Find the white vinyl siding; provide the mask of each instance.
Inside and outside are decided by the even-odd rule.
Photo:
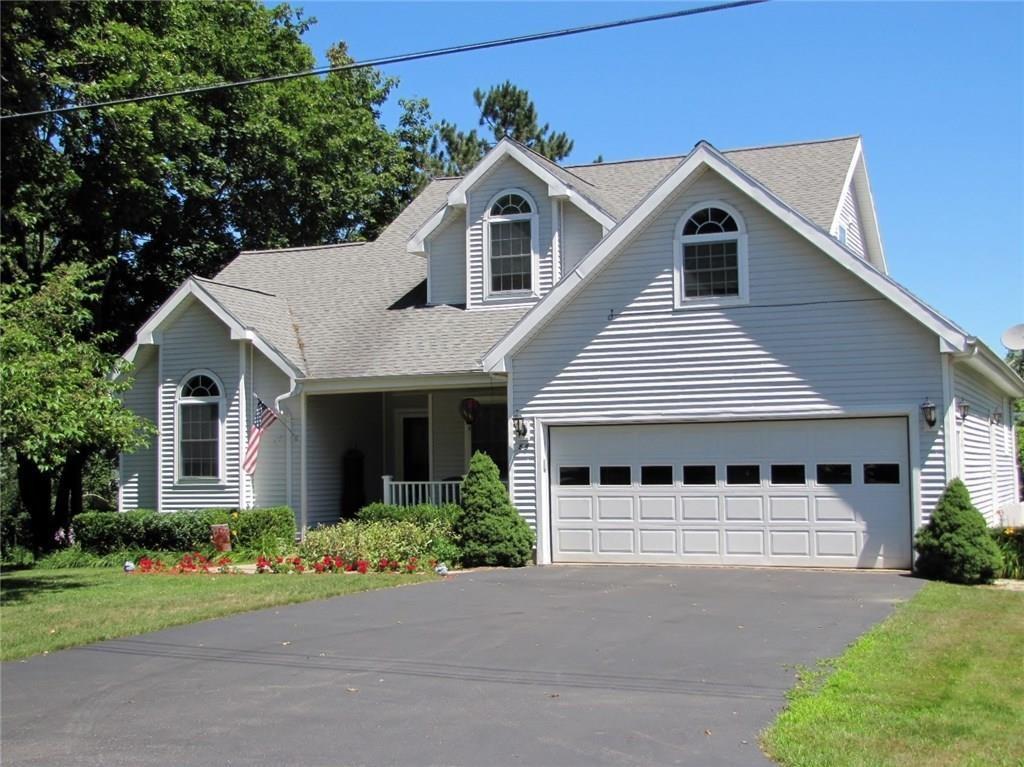
[[[142,508],[155,509],[157,504],[156,484],[157,468],[157,436],[153,434],[148,447],[141,448],[132,453],[121,455],[119,472],[120,482],[120,510],[124,511]],[[152,349],[140,353],[133,373],[134,379],[132,388],[123,394],[123,402],[129,410],[155,424],[157,420],[158,349]]]
[[[841,211],[839,219],[839,226],[844,227],[846,232],[845,246],[862,259],[866,258],[862,232],[861,217],[856,197],[854,185],[850,184],[843,197]],[[839,237],[837,229],[836,236]]]
[[[466,244],[465,215],[461,214],[455,217],[429,238],[427,245],[429,262],[429,299],[432,304],[444,304],[461,305],[466,303]]]
[[[960,364],[954,367],[954,391],[958,400],[967,403],[969,409],[966,420],[958,425],[960,452],[960,475],[970,493],[974,504],[991,525],[1000,523],[998,513],[1001,508],[1015,502],[1015,466],[1011,420],[1007,418],[1005,399],[975,373]],[[990,423],[993,411],[1001,414],[1002,423]]]
[[[605,423],[647,419],[718,420],[764,417],[915,413],[925,395],[939,402],[942,390],[940,357],[935,336],[710,171],[671,199],[643,230],[512,359],[511,370],[514,401],[509,409],[525,415]],[[704,200],[722,200],[734,206],[745,219],[748,233],[749,306],[673,311],[673,234],[676,223],[689,207]],[[926,519],[945,483],[942,424],[932,430],[912,423],[912,440],[916,440],[920,475],[921,517]],[[532,452],[537,440],[531,436],[530,450],[517,453],[512,471],[515,504],[530,522],[534,522],[536,476]]]
[[[288,505],[295,511],[298,507],[296,502],[287,498],[288,475],[287,470],[288,441],[292,440],[292,454],[300,451],[300,445],[287,430],[296,428],[287,420],[290,414],[299,410],[297,401],[285,400],[282,404],[284,418],[274,422],[261,437],[259,454],[254,473],[249,479],[250,507],[266,507]],[[288,377],[275,365],[255,349],[250,357],[247,346],[246,361],[246,379],[249,399],[246,411],[251,422],[254,413],[257,395],[269,407],[276,409],[275,398],[289,391],[290,383]],[[293,497],[295,483],[293,478]]]
[[[568,274],[597,243],[603,236],[602,227],[589,216],[578,209],[574,204],[562,204],[562,242],[561,247],[562,267],[561,271],[562,275]]]
[[[238,486],[240,470],[239,408],[240,342],[231,340],[228,328],[202,305],[192,301],[164,331],[160,345],[160,448],[161,454],[160,479],[160,511],[169,511],[213,507],[236,508],[239,502]],[[178,388],[187,373],[203,369],[211,371],[218,377],[223,387],[223,444],[221,448],[222,479],[208,480],[191,480],[177,476],[176,412]]]
[[[551,248],[552,234],[551,206],[546,184],[513,160],[507,158],[497,165],[471,189],[468,195],[468,256],[469,272],[468,277],[469,293],[467,305],[473,307],[491,304],[497,306],[508,305],[507,301],[485,301],[484,268],[486,230],[485,215],[495,196],[505,190],[520,189],[530,195],[536,203],[537,225],[538,268],[531,282],[531,289],[542,297],[551,287],[553,280]],[[516,299],[515,303],[531,303],[537,300],[534,296],[524,296]]]
[[[349,449],[362,451],[364,461],[363,488],[367,499],[379,498],[381,493],[382,459],[382,395],[377,393],[361,394],[308,396],[306,408],[309,426],[307,490],[308,508],[307,524],[310,528],[339,521],[342,497],[343,456]]]

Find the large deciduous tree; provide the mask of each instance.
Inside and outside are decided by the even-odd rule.
[[[422,184],[421,169],[432,131],[425,101],[408,102],[397,130],[388,131],[378,116],[395,83],[371,68],[50,116],[3,120],[1,181],[3,277],[36,283],[54,265],[74,261],[106,265],[96,319],[99,330],[115,330],[112,342],[124,348],[136,327],[190,273],[211,276],[240,248],[267,248],[371,237],[391,220]],[[312,22],[284,4],[271,9],[254,0],[232,0],[214,3],[174,0],[158,3],[106,2],[2,3],[2,105],[6,115],[312,68],[315,58],[301,37]],[[350,61],[343,43],[328,53],[333,65]]]
[[[75,264],[58,266],[35,291],[26,285],[13,283],[0,287],[0,388],[3,394],[3,406],[0,410],[0,442],[16,461],[19,495],[23,507],[30,513],[35,547],[44,548],[51,543],[55,527],[66,527],[73,512],[81,510],[81,473],[90,452],[130,450],[145,444],[154,427],[122,406],[117,396],[131,384],[124,363],[114,354],[100,349],[109,334],[92,336],[92,310],[102,286],[101,268]]]
[[[477,88],[472,96],[480,111],[479,126],[487,128],[494,141],[477,134],[476,128],[463,133],[452,123],[442,120],[431,143],[431,153],[433,157],[433,171],[452,175],[462,175],[478,162],[493,145],[504,137],[508,137],[557,162],[571,154],[573,142],[565,132],[554,132],[547,123],[539,124],[536,107],[527,91],[508,81],[490,88],[485,92]]]

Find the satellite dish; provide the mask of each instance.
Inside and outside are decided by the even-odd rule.
[[[1014,351],[1024,350],[1024,324],[1018,324],[1011,327],[1004,332],[1001,337],[1002,344],[1008,349]]]

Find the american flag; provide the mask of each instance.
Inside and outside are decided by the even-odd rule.
[[[261,438],[262,434],[277,420],[278,414],[266,405],[257,397],[253,423],[249,432],[247,449],[243,461],[243,468],[246,473],[252,475],[257,461]]]

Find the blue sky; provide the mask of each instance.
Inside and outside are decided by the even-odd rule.
[[[607,160],[685,153],[702,137],[721,149],[857,134],[862,135],[891,275],[1002,354],[999,338],[1005,328],[1024,321],[1024,3],[818,3],[774,2],[763,5],[508,48],[390,66],[383,70],[401,80],[384,120],[394,121],[398,97],[427,97],[434,115],[467,128],[476,126],[472,91],[509,79],[530,91],[542,120],[576,140],[570,162],[590,162],[600,153]],[[333,41],[345,40],[356,60],[666,11],[685,6],[665,3],[368,3],[296,2],[319,22],[305,37],[320,58]]]

